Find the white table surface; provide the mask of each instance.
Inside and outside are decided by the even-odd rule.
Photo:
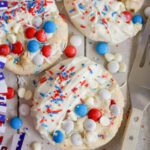
[[[130,105],[130,102],[126,83],[127,79],[129,73],[134,59],[134,55],[136,50],[137,37],[135,37],[135,38],[127,40],[121,44],[114,46],[110,46],[110,52],[117,52],[121,53],[126,64],[127,64],[128,70],[126,73],[120,73],[114,74],[115,79],[117,80],[119,84],[119,85],[123,87],[121,89],[124,95],[126,104],[124,121],[116,137],[109,143],[103,147],[98,149],[101,150],[120,150],[120,146],[124,129],[126,124],[127,118],[127,111]],[[84,37],[80,32],[75,29],[69,21],[67,18],[69,26],[69,37],[73,34],[77,34],[81,36],[83,40],[83,41],[82,45],[78,48],[78,55],[86,56],[90,58],[98,63],[105,64],[104,58],[98,55],[95,51],[95,45],[96,43]],[[38,133],[34,128],[33,124],[32,123],[32,119],[30,116],[24,117],[20,116],[23,120],[24,123],[22,127],[29,128],[29,131],[25,140],[23,144],[23,150],[31,150],[31,143],[34,141],[38,141],[42,143],[43,150],[55,150],[59,149],[49,144],[46,140],[42,139]],[[8,147],[8,149],[11,144],[13,135],[14,134],[18,132],[10,128],[9,123],[10,118],[16,115],[19,115],[18,110],[20,104],[22,103],[26,103],[30,105],[31,105],[31,101],[26,101],[22,99],[18,99],[17,95],[14,99],[10,100],[8,100],[8,109],[7,116],[8,120],[7,124],[7,128],[6,132],[4,136],[4,140],[3,145]],[[150,150],[150,107],[148,107],[145,112],[140,133],[139,140],[137,147],[137,150]],[[10,72],[6,70],[5,71],[5,75],[8,87],[9,86],[13,86],[16,90],[21,86],[18,82],[17,76]],[[32,84],[32,80],[37,78],[40,77],[36,75],[36,76],[32,75],[34,76],[23,77],[26,79],[27,83],[26,87],[27,87],[33,91],[34,91],[34,87]],[[57,2],[58,6],[62,13],[66,15],[62,2]],[[149,5],[150,7],[150,0],[146,0],[144,8]]]

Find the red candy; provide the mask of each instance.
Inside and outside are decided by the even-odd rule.
[[[75,47],[71,45],[69,45],[65,48],[64,52],[67,57],[71,58],[75,56],[76,56],[77,51]]]
[[[3,95],[6,95],[7,99],[11,99],[14,98],[15,94],[15,90],[11,87],[8,87],[7,89],[7,93]]]
[[[126,18],[126,23],[130,23],[130,20],[131,22],[133,15],[132,17],[132,13],[128,11],[123,11],[125,12],[122,12]]]
[[[25,32],[25,36],[29,39],[33,38],[34,37],[36,33],[36,29],[32,27],[28,27],[30,28],[27,28]]]
[[[51,55],[51,46],[49,45],[45,45],[43,46],[41,51],[42,51],[43,56],[48,57]]]
[[[95,121],[99,121],[100,117],[101,119],[102,113],[99,109],[95,108],[94,108],[92,109],[88,112],[88,118],[94,120]]]
[[[0,55],[7,56],[10,52],[10,47],[6,44],[2,44],[4,45],[0,45]]]
[[[23,51],[23,46],[21,42],[18,41],[12,45],[12,51],[14,54],[18,54],[18,55],[22,53]]]
[[[47,39],[45,31],[42,29],[38,31],[37,30],[36,36],[37,40],[41,42],[45,42]]]

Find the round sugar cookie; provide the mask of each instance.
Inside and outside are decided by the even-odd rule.
[[[142,7],[145,0],[122,0],[125,1],[126,8],[131,11],[134,12],[136,12]]]
[[[17,74],[24,75],[35,74],[40,72],[46,69],[52,65],[60,58],[61,54],[67,43],[68,35],[68,28],[66,23],[59,14],[59,12],[57,8],[54,0],[48,1],[17,1],[13,0],[8,2],[8,8],[0,11],[2,11],[0,26],[0,55],[8,58],[7,59],[6,68]]]
[[[97,41],[102,41],[107,42],[111,44],[118,44],[136,35],[142,28],[142,24],[138,23],[133,24],[132,19],[133,15],[130,11],[126,9],[125,4],[126,3],[116,0],[75,0],[77,1],[71,0],[64,0],[65,7],[70,19],[77,29],[82,32],[85,36],[92,40]]]
[[[83,56],[72,59],[68,59],[61,62],[50,70],[46,71],[46,73],[39,81],[39,83],[34,95],[33,106],[31,110],[36,129],[38,130],[42,137],[48,140],[52,144],[56,144],[62,149],[69,149],[73,150],[80,149],[80,150],[87,149],[94,149],[100,147],[104,145],[114,138],[121,124],[123,117],[124,98],[118,85],[109,72],[104,69],[101,65],[97,64],[89,59]]]

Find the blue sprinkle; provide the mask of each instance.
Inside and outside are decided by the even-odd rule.
[[[39,94],[43,97],[46,97],[46,94],[45,93],[41,93]]]

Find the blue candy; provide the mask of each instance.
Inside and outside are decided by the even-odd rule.
[[[88,111],[88,107],[84,104],[80,104],[76,106],[74,112],[75,110],[76,115],[80,117],[83,117],[87,115]]]
[[[46,23],[45,21],[44,28],[45,32],[48,33],[54,33],[55,32],[57,28],[55,23],[52,21],[47,21]]]
[[[23,124],[23,122],[19,117],[15,117],[11,119],[10,121],[10,125],[13,129],[17,129],[16,130],[21,128]]]
[[[58,130],[56,130],[53,135],[53,140],[57,143],[61,143],[64,139],[64,133],[63,135],[62,131]]]
[[[33,53],[38,52],[36,51],[40,50],[40,43],[36,40],[32,40],[28,42],[27,47],[30,52]]]
[[[98,54],[103,55],[104,55],[108,52],[109,48],[107,43],[105,42],[99,42],[96,46],[96,50]]]
[[[140,15],[136,15],[132,18],[132,22],[135,24],[138,23],[143,24],[143,17]]]

